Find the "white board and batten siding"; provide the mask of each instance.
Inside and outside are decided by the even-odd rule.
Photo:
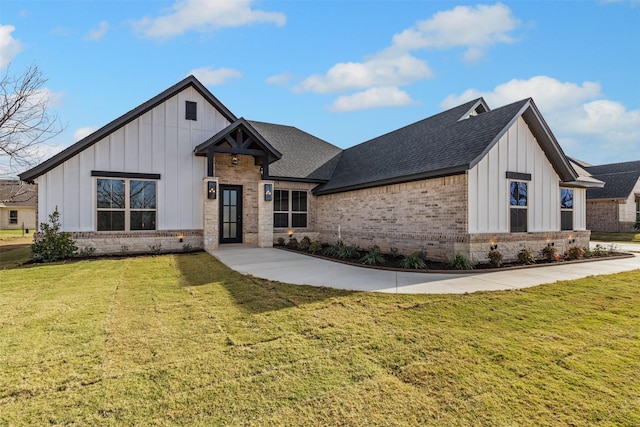
[[[549,161],[524,120],[520,117],[480,161],[468,173],[469,233],[508,233],[510,229],[510,203],[509,184],[511,180],[506,178],[507,171],[530,174],[532,179],[528,183],[528,232],[539,232],[560,231],[560,178]],[[586,190],[574,187],[574,230],[586,230]]]
[[[39,220],[44,223],[57,206],[61,216],[62,227],[66,231],[96,231],[96,178],[91,176],[92,171],[106,171],[136,173],[161,174],[157,185],[157,230],[188,229],[203,229],[203,209],[202,179],[206,174],[206,158],[194,156],[193,151],[196,146],[229,125],[229,121],[191,86],[165,101],[38,178],[39,192]],[[197,121],[185,119],[185,101],[197,102]]]

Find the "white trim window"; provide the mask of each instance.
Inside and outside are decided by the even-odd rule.
[[[560,188],[560,206],[561,226],[561,230],[566,231],[573,230],[573,218],[574,196],[574,190],[567,188]]]
[[[10,210],[9,213],[9,224],[18,224],[18,211],[16,210]]]
[[[274,190],[274,228],[306,228],[308,223],[308,191],[286,190]]]
[[[156,200],[157,188],[156,181],[127,178],[96,178],[96,217],[97,231],[139,231],[156,229],[157,209]]]
[[[526,233],[528,230],[527,220],[528,214],[528,183],[524,181],[510,181],[510,233]]]

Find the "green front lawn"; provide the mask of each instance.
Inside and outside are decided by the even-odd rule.
[[[517,291],[451,295],[400,295],[352,292],[281,284],[239,275],[204,253],[39,265],[0,271],[0,425],[76,424],[81,425],[480,425],[640,425],[640,271],[564,282]]]
[[[631,232],[627,233],[619,232],[621,233],[605,232],[591,232],[591,241],[615,242],[636,243],[640,243],[640,233],[635,233]]]

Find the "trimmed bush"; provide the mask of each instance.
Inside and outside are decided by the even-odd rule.
[[[300,240],[299,245],[299,249],[304,250],[308,250],[311,244],[311,239],[307,236],[305,236]]]
[[[291,237],[288,242],[287,246],[292,249],[298,249],[299,245],[298,241],[295,237]]]
[[[524,248],[519,251],[517,258],[519,263],[527,265],[533,264],[535,263],[535,259],[532,252],[529,248]]]
[[[491,249],[489,253],[488,252],[488,257],[490,265],[494,267],[500,267],[502,264],[503,259],[503,255],[496,249]]]
[[[572,246],[566,251],[565,255],[565,259],[571,260],[576,259],[582,259],[585,255],[585,249],[579,246]]]
[[[427,266],[424,254],[423,252],[416,252],[409,255],[405,256],[400,266],[405,269],[426,269]]]
[[[309,247],[309,252],[314,253],[312,254],[320,253],[318,252],[322,251],[322,245],[318,240],[314,240]]]
[[[285,244],[285,239],[281,237],[279,237],[278,239],[277,237],[276,244],[279,246],[284,246]]]
[[[555,246],[551,246],[547,245],[541,250],[541,254],[543,258],[544,258],[548,261],[553,262],[557,261],[559,258],[557,247],[556,249]]]
[[[386,260],[380,252],[380,247],[373,245],[369,250],[365,256],[360,259],[364,264],[371,265],[378,265],[385,264]]]
[[[451,259],[448,264],[449,267],[454,269],[461,270],[470,270],[474,269],[474,264],[461,253],[456,253]]]
[[[53,213],[49,217],[49,223],[40,223],[40,229],[43,236],[32,245],[32,249],[33,259],[38,262],[53,262],[70,258],[74,255],[78,248],[71,237],[70,233],[60,231],[60,215],[56,206]]]

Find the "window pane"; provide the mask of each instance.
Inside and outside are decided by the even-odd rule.
[[[289,191],[281,190],[274,190],[274,211],[288,211],[289,207],[289,203],[288,199],[289,195]]]
[[[153,211],[132,211],[130,215],[130,230],[156,230],[156,213]]]
[[[98,211],[97,219],[98,223],[98,231],[124,231],[125,227],[125,216],[124,211]]]
[[[562,211],[561,214],[561,230],[573,230],[573,211]]]
[[[527,209],[512,208],[510,211],[510,220],[511,232],[515,233],[518,232],[527,232]]]
[[[292,211],[305,212],[307,211],[307,193],[303,191],[292,191]]]
[[[573,190],[571,189],[566,189],[562,188],[561,191],[561,196],[560,200],[561,204],[561,209],[572,209],[573,207]]]
[[[153,181],[142,181],[132,180],[130,183],[130,209],[156,209],[156,183]]]
[[[277,227],[284,228],[288,227],[288,214],[286,213],[274,213],[274,227]]]
[[[123,209],[125,206],[125,189],[124,180],[102,179],[97,179],[97,208]]]
[[[510,184],[510,206],[527,206],[527,182],[512,181]]]
[[[16,210],[11,210],[9,213],[9,223],[12,224],[17,224],[18,222],[18,211]]]
[[[298,213],[293,213],[292,216],[292,227],[307,227],[307,215],[305,212],[304,214]]]

